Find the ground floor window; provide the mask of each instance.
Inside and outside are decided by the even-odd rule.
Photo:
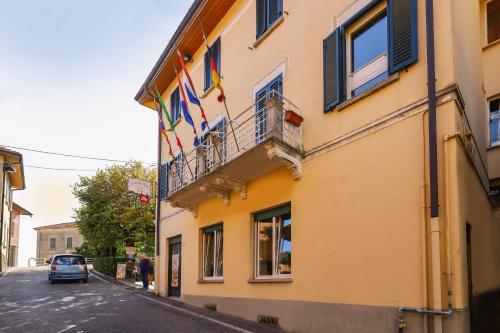
[[[203,279],[223,279],[223,224],[217,224],[217,225],[205,228],[202,231],[202,239],[203,251],[202,255],[203,259]]]
[[[289,204],[254,214],[255,228],[255,273],[256,277],[289,277],[292,271],[291,252],[292,248],[291,235],[291,226],[292,222],[291,213],[291,206]]]

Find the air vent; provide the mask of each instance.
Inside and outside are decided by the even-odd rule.
[[[217,305],[214,303],[210,303],[208,304],[204,304],[204,308],[205,308],[212,311],[217,311]]]
[[[257,322],[271,325],[275,326],[279,326],[279,319],[280,318],[271,316],[263,315],[258,315],[257,318]]]

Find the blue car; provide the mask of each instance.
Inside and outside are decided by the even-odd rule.
[[[50,262],[49,279],[51,283],[61,280],[76,280],[84,282],[88,282],[88,272],[87,265],[83,256],[79,255],[67,254],[60,255],[55,255]]]

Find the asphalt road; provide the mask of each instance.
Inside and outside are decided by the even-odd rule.
[[[47,279],[47,268],[15,268],[0,277],[0,332],[109,332],[276,332],[280,330],[216,313],[210,314],[210,311],[187,306],[178,307],[173,303],[145,292],[130,289],[91,275],[88,283],[68,282],[51,285]]]

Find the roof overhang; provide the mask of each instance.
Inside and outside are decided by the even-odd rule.
[[[14,202],[13,201],[12,209],[17,211],[19,215],[25,215],[30,216],[30,217],[34,215],[26,209]]]
[[[15,169],[15,173],[9,173],[9,178],[12,188],[19,189],[25,189],[25,182],[23,162],[23,157],[21,153],[2,147],[0,147],[0,155],[4,156],[4,161],[8,164]]]
[[[237,0],[195,0],[187,13],[183,19],[145,81],[135,96],[135,100],[141,104],[149,107],[154,108],[151,97],[147,93],[147,89],[153,93],[155,84],[160,92],[165,91],[170,83],[175,79],[175,74],[173,69],[176,59],[175,53],[178,48],[182,54],[186,54],[193,55],[200,47],[204,43],[202,35],[201,24],[206,34],[209,35],[235,2]]]

